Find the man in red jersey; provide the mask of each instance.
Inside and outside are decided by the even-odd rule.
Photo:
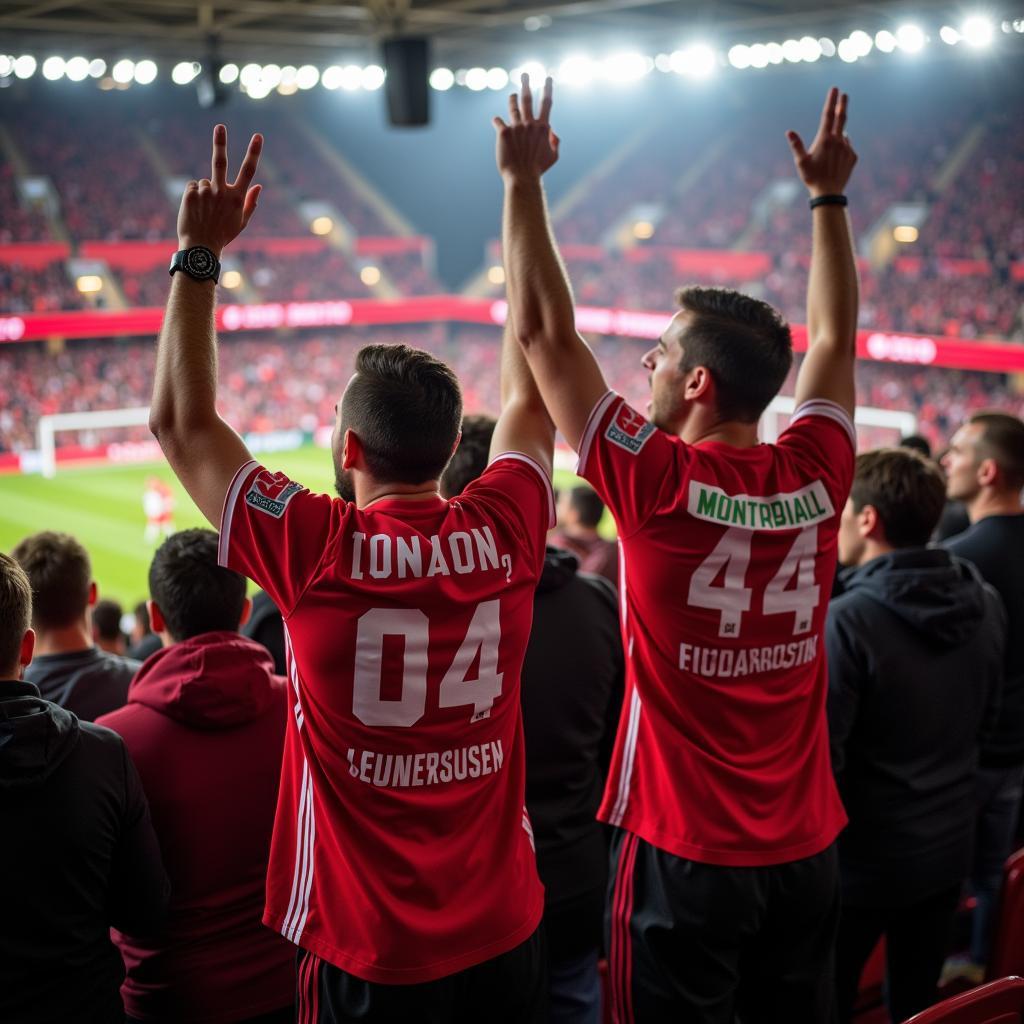
[[[495,431],[490,467],[456,499],[441,499],[437,483],[458,441],[462,410],[459,385],[450,368],[426,353],[402,346],[366,346],[339,404],[332,449],[340,499],[317,494],[255,462],[237,435],[216,413],[215,279],[221,250],[247,225],[260,189],[251,185],[263,139],[254,136],[236,182],[226,183],[226,129],[214,129],[212,179],[188,184],[178,218],[180,249],[159,347],[150,424],[174,470],[207,519],[221,527],[219,561],[259,582],[283,613],[292,697],[267,885],[265,922],[299,946],[299,1021],[535,1021],[543,1015],[542,889],[537,877],[530,822],[524,806],[524,767],[519,681],[554,505],[550,477],[554,430],[517,345],[506,344],[502,371],[503,412]]]
[[[821,636],[835,567],[839,518],[850,487],[854,463],[854,367],[858,288],[843,189],[857,159],[844,133],[848,98],[830,90],[813,146],[788,133],[799,174],[811,193],[814,240],[808,299],[809,349],[797,381],[795,414],[776,445],[758,444],[757,419],[781,386],[792,363],[789,328],[771,307],[736,292],[690,288],[679,294],[681,308],[643,362],[650,374],[652,395],[647,418],[609,390],[592,352],[575,330],[572,294],[548,222],[541,176],[557,160],[559,141],[550,129],[551,82],[536,114],[526,78],[521,99],[511,96],[509,125],[495,117],[498,165],[505,183],[504,249],[511,315],[551,418],[580,455],[579,471],[605,500],[617,520],[623,564],[620,595],[628,664],[624,710],[600,818],[616,826],[608,914],[612,1004],[616,1021],[759,1022],[825,1024],[834,1018],[832,956],[839,906],[834,840],[846,821],[830,770],[826,707],[827,673]]]

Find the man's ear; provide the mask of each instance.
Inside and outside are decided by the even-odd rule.
[[[247,623],[251,617],[252,607],[252,600],[246,596],[243,606],[238,626],[239,629]]]
[[[93,607],[97,603],[98,597],[98,588],[95,581],[91,581],[89,585],[88,600],[88,606]]]
[[[460,430],[457,436],[449,457],[453,456],[456,451],[461,443],[462,437],[462,431]]]
[[[151,630],[158,635],[164,633],[167,629],[166,624],[159,606],[151,599],[146,601],[150,619]]]
[[[348,470],[358,467],[363,458],[363,454],[361,442],[356,434],[348,427],[344,433],[342,452],[342,468]]]
[[[702,366],[697,366],[687,372],[684,385],[684,396],[689,402],[703,398],[708,399],[714,399],[714,381],[709,368]]]
[[[31,663],[35,649],[36,637],[34,630],[30,628],[26,632],[23,637],[21,642],[19,656],[19,664],[23,669]]]
[[[998,483],[1000,475],[999,467],[995,459],[991,458],[987,458],[982,460],[977,469],[977,481],[982,486],[992,486]]]
[[[887,542],[882,521],[875,506],[866,503],[857,516],[857,522],[860,534],[864,538],[883,542]]]

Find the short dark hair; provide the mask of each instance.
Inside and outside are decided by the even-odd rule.
[[[137,603],[133,611],[137,625],[141,626],[144,634],[148,634],[152,632],[150,622],[149,610],[145,601]]]
[[[121,606],[115,601],[108,599],[102,599],[97,602],[93,609],[92,616],[92,621],[98,635],[103,639],[113,641],[123,635],[120,625],[123,613]]]
[[[924,436],[916,434],[912,434],[900,438],[899,447],[916,451],[927,458],[932,458],[932,448],[930,443]]]
[[[789,326],[779,312],[768,304],[730,289],[691,286],[678,290],[676,300],[682,309],[692,315],[680,343],[683,352],[680,368],[685,373],[699,366],[707,366],[715,383],[719,415],[725,419],[755,423],[780,390],[792,365],[792,340]]]
[[[236,572],[217,565],[218,535],[211,530],[198,528],[177,532],[166,539],[156,551],[149,570],[150,596],[162,613],[167,631],[174,641],[181,641],[210,631],[238,631],[246,596],[246,578]]]
[[[882,523],[888,543],[895,548],[919,547],[927,544],[941,516],[946,500],[945,480],[937,464],[912,450],[903,448],[883,448],[861,454],[857,458],[851,494],[854,510],[859,513],[867,504],[875,508]]]
[[[579,485],[572,488],[569,493],[570,504],[579,517],[581,524],[590,528],[596,528],[604,515],[605,507],[604,502],[591,487],[584,485]]]
[[[487,414],[474,414],[463,417],[460,442],[441,478],[441,492],[444,497],[450,498],[460,494],[471,482],[479,477],[487,467],[492,439],[497,420]]]
[[[38,629],[57,629],[71,625],[83,616],[88,606],[92,571],[88,553],[79,541],[69,534],[50,531],[44,531],[25,538],[13,549],[12,554],[25,572],[31,584],[33,596],[33,621]]]
[[[356,355],[356,375],[343,395],[341,420],[344,426],[353,430],[360,440],[369,472],[378,480],[407,483],[416,483],[439,478],[452,455],[462,418],[461,390],[455,373],[443,362],[427,352],[404,345],[374,345],[364,346]]]
[[[994,460],[1005,477],[1008,488],[1020,491],[1024,486],[1024,421],[1009,414],[993,411],[983,411],[970,416],[969,424],[982,424],[983,431],[975,448],[982,459],[989,458]]]
[[[32,614],[32,591],[30,582],[24,570],[13,557],[0,553],[0,676],[8,672],[16,673],[22,641],[31,624]]]

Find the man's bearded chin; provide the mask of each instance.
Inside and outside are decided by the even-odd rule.
[[[353,479],[351,471],[337,468],[335,475],[335,488],[337,493],[342,500],[349,502],[355,502],[356,498]]]

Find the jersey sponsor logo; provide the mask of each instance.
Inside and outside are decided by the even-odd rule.
[[[504,755],[501,739],[495,741],[458,748],[412,754],[387,754],[370,750],[347,749],[350,776],[377,787],[408,788],[437,785],[477,778],[499,772],[503,765]]]
[[[605,431],[605,437],[613,443],[634,455],[639,453],[656,428],[642,416],[622,402]]]
[[[803,640],[766,646],[747,648],[725,648],[703,647],[686,643],[680,643],[679,669],[704,678],[735,678],[793,668],[813,663],[818,657],[818,636],[814,635]]]
[[[284,473],[271,473],[265,470],[261,470],[250,485],[244,499],[248,505],[276,518],[282,517],[291,498],[302,489],[300,484],[290,481]]]
[[[717,524],[751,530],[782,531],[803,528],[831,519],[836,513],[822,481],[815,481],[797,491],[766,496],[752,496],[744,494],[729,495],[717,486],[690,480],[687,510],[693,517]]]

